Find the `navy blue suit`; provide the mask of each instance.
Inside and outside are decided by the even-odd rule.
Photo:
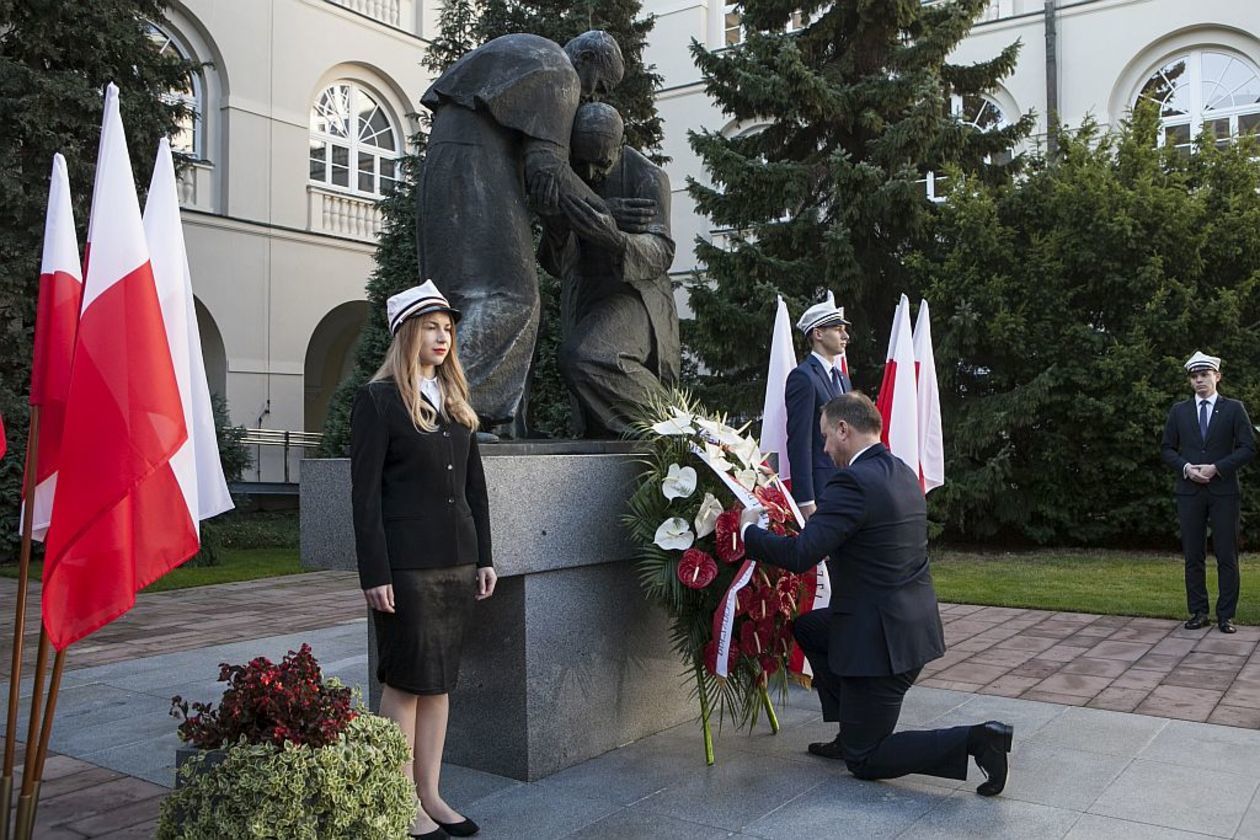
[[[1237,607],[1239,584],[1237,552],[1240,506],[1238,471],[1256,456],[1253,428],[1242,402],[1218,395],[1210,417],[1206,438],[1201,434],[1198,419],[1198,396],[1176,403],[1169,412],[1161,446],[1163,461],[1178,474],[1174,489],[1185,562],[1185,580],[1188,608],[1191,614],[1208,613],[1209,607],[1205,568],[1207,528],[1210,521],[1218,568],[1219,590],[1216,613],[1219,622],[1233,618]],[[1187,464],[1215,464],[1218,474],[1206,485],[1186,479],[1183,471]]]
[[[812,352],[788,376],[785,387],[785,404],[787,415],[787,446],[790,469],[792,495],[799,502],[817,501],[817,495],[836,471],[836,467],[824,450],[819,424],[822,408],[831,399],[852,389],[850,380],[841,373],[841,388],[837,390],[819,359]]]
[[[928,561],[926,503],[916,474],[878,442],[859,456],[848,468],[837,470],[817,499],[817,510],[797,537],[779,537],[757,527],[747,528],[743,539],[752,558],[800,573],[827,557],[833,592],[830,605],[797,619],[795,637],[811,663],[825,720],[840,722],[840,742],[848,768],[859,778],[891,778],[914,772],[965,780],[968,763],[967,725],[934,731],[894,733],[903,698],[924,664],[945,654],[944,635]]]

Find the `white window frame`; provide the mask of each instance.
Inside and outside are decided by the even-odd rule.
[[[374,200],[384,197],[386,190],[382,189],[381,161],[393,161],[395,177],[389,180],[396,184],[401,178],[399,159],[403,156],[404,136],[383,97],[353,79],[340,79],[323,86],[311,107],[309,131],[308,174],[309,183],[321,188]],[[361,139],[360,112],[360,97],[366,97],[385,118],[395,146],[393,150],[371,144]],[[328,118],[320,110],[321,101],[329,91],[342,86],[348,89],[345,119],[347,123],[345,135],[316,129],[316,121]],[[333,145],[347,149],[347,185],[333,183],[332,149]],[[375,157],[371,191],[362,189],[359,184],[359,164],[361,153]],[[314,149],[317,142],[324,145],[323,179],[316,178],[310,171],[310,164],[315,162]]]
[[[1239,117],[1260,115],[1260,103],[1252,103],[1207,111],[1203,99],[1204,86],[1203,61],[1205,55],[1213,54],[1241,64],[1252,73],[1254,77],[1260,79],[1260,67],[1248,58],[1226,49],[1203,46],[1182,51],[1163,60],[1144,75],[1132,100],[1134,105],[1144,100],[1153,102],[1161,109],[1160,128],[1156,143],[1157,147],[1167,146],[1169,129],[1189,126],[1188,142],[1175,144],[1175,148],[1190,154],[1206,122],[1228,121],[1228,136],[1216,138],[1219,145],[1233,142],[1239,135]],[[1170,66],[1184,60],[1186,64],[1185,81],[1176,88],[1184,88],[1187,105],[1185,113],[1167,117],[1162,114],[1163,104],[1143,95],[1143,91],[1153,78]]]
[[[169,104],[181,103],[187,106],[191,112],[180,124],[180,131],[170,139],[173,152],[185,154],[195,160],[205,160],[204,131],[204,87],[200,72],[194,71],[190,77],[191,93],[173,89],[162,95],[163,100]],[[169,30],[150,21],[145,21],[151,42],[157,47],[159,56],[171,50],[184,60],[197,60],[181,40]],[[179,138],[186,134],[190,140],[186,143]],[[161,44],[159,39],[166,39]]]

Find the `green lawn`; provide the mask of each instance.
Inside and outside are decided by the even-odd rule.
[[[297,549],[290,548],[234,549],[221,549],[222,562],[217,566],[180,567],[155,582],[143,591],[154,592],[188,588],[212,584],[295,574],[305,571],[299,566]],[[15,578],[19,576],[17,565],[0,565],[0,576]],[[37,563],[32,567],[31,576],[38,581],[42,573],[42,564]]]
[[[932,554],[933,574],[941,601],[1120,615],[1183,618],[1186,613],[1182,556],[1169,553],[1055,549],[1013,553],[984,553],[937,548]],[[1260,624],[1260,560],[1253,553],[1241,559],[1241,595],[1236,620],[1241,624]],[[1214,609],[1216,593],[1215,560],[1208,555],[1208,590]]]

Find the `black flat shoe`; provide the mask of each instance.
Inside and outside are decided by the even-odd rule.
[[[989,721],[974,729],[971,738],[970,750],[978,766],[986,777],[986,781],[978,786],[977,793],[983,796],[995,796],[1003,791],[1009,775],[1009,766],[1008,755],[1012,748],[1013,740],[1013,726],[996,721]]]
[[[1195,613],[1183,625],[1185,629],[1192,630],[1201,629],[1210,626],[1209,616],[1205,613]]]
[[[461,822],[455,823],[447,823],[434,819],[445,833],[452,837],[470,837],[477,834],[479,830],[479,826],[471,819],[465,818]]]
[[[807,749],[810,754],[833,760],[843,760],[843,753],[840,742],[840,737],[838,734],[833,741],[825,742],[818,742],[810,743]]]
[[[447,840],[448,834],[440,827],[432,831],[421,834],[410,834],[411,840]]]
[[[1233,634],[1237,632],[1237,629],[1234,625],[1231,619],[1226,619],[1219,622],[1218,628],[1221,633],[1229,634]]]

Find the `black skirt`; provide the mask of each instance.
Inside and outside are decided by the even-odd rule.
[[[476,566],[471,564],[445,568],[423,569],[396,569],[391,571],[396,613],[373,612],[377,641],[378,662],[377,677],[381,683],[412,694],[429,695],[449,693],[456,686],[465,630],[475,600],[476,586]]]

